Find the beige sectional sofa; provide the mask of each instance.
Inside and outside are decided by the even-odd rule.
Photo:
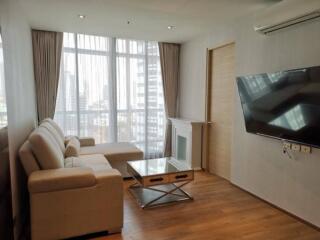
[[[46,119],[30,135],[28,139],[20,148],[19,155],[28,178],[28,187],[30,195],[31,227],[32,239],[60,239],[83,235],[90,233],[103,231],[116,232],[121,231],[123,224],[123,194],[122,175],[126,176],[125,161],[143,158],[143,153],[137,148],[129,143],[109,144],[95,144],[93,139],[87,137],[73,141],[80,144],[77,150],[77,145],[70,147],[72,141],[65,137],[58,125],[52,119]],[[76,152],[76,156],[64,157],[68,154]],[[111,166],[117,167],[122,173],[115,169]]]

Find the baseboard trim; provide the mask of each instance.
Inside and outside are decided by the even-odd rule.
[[[204,170],[200,167],[196,167],[192,169],[195,171],[202,171]]]
[[[266,203],[274,208],[283,212],[299,221],[303,223],[320,232],[320,227],[319,227],[304,219],[280,207],[266,200],[243,188],[230,181],[229,180],[230,184],[243,191],[260,200]]]
[[[91,233],[79,236],[67,238],[64,240],[79,240],[90,239],[104,237],[110,236],[109,232],[107,231],[100,231],[102,232]]]

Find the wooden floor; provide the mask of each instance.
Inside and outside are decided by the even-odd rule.
[[[132,181],[126,181],[124,185],[125,190],[124,217],[124,226],[122,234],[117,234],[96,238],[100,240],[200,240],[225,240],[260,239],[275,240],[279,239],[288,240],[304,240],[308,239],[316,240],[320,240],[320,232],[262,201],[230,184],[229,182],[218,177],[201,172],[196,173],[195,181],[184,188],[195,197],[194,202],[188,202],[157,208],[147,210],[143,210],[139,208],[135,200],[127,190],[128,186]]]

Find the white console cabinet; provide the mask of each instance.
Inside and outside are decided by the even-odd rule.
[[[170,118],[172,126],[172,157],[186,164],[193,169],[197,170],[201,169],[202,155],[202,142],[203,126],[204,122],[175,118]]]

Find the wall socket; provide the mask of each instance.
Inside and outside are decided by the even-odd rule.
[[[310,146],[302,145],[301,146],[301,150],[299,150],[303,153],[309,153],[310,155],[311,151],[311,147]]]
[[[297,144],[296,143],[284,142],[283,143],[283,148],[286,149],[291,149],[293,151],[298,151],[304,153],[311,154],[312,150],[312,148],[310,146]]]
[[[287,142],[284,142],[283,145],[284,148],[287,149],[291,149],[291,143]]]
[[[301,150],[301,146],[298,144],[291,144],[291,150],[296,151],[300,151]]]

